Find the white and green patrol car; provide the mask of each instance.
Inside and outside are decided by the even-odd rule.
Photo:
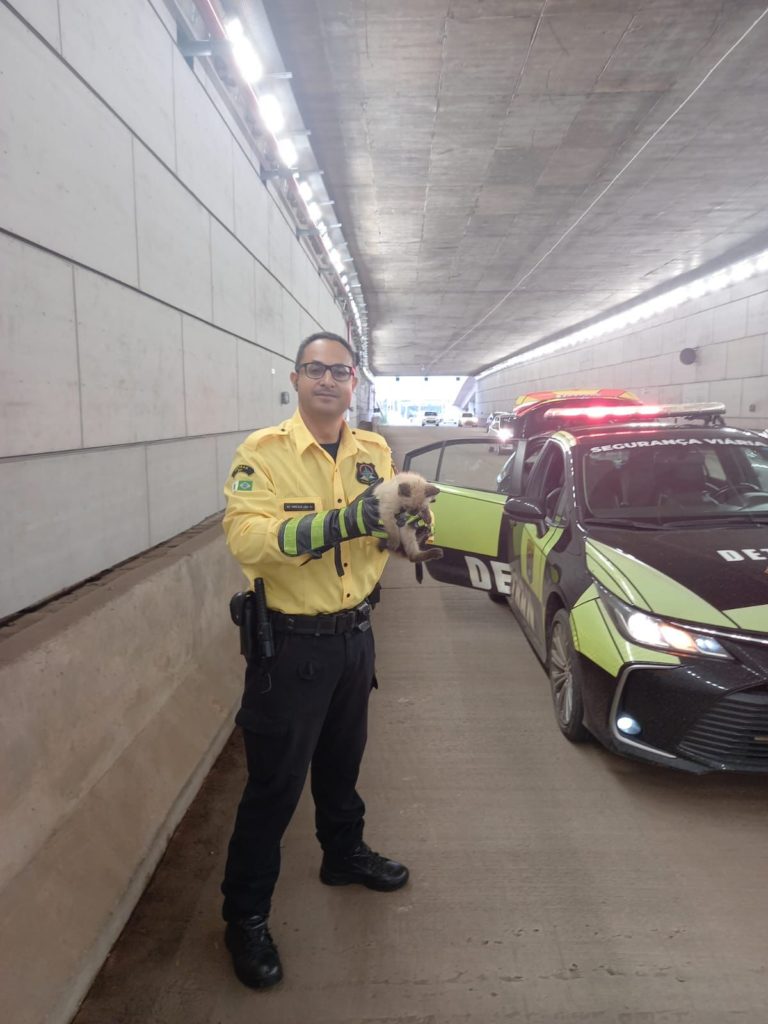
[[[489,448],[487,438],[447,440],[408,453],[405,467],[439,484],[434,542],[444,550],[444,558],[425,565],[436,580],[486,591],[494,600],[507,601],[548,674],[558,725],[568,739],[579,742],[591,734],[618,753],[692,772],[722,770],[768,773],[768,437],[723,425],[723,406],[645,406],[628,393],[556,393],[528,397],[518,405],[511,455],[505,460]]]

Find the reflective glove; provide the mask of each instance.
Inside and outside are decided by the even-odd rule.
[[[318,557],[341,542],[365,536],[387,538],[380,519],[378,499],[373,494],[375,487],[382,482],[380,477],[347,506],[291,518],[282,522],[278,530],[278,545],[283,553],[292,557],[303,555]]]
[[[426,509],[424,515],[418,513],[406,514],[402,525],[406,526],[414,530],[419,546],[423,548],[426,542],[431,539],[433,532],[433,523],[430,511]]]

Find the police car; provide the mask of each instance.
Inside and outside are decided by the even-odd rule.
[[[444,558],[424,563],[434,579],[487,592],[494,600],[507,601],[548,675],[557,722],[565,737],[576,743],[592,735],[615,752],[691,772],[722,770],[768,773],[768,437],[726,426],[722,406],[648,406],[627,392],[558,392],[525,396],[516,406],[510,456],[502,465],[485,438],[448,440],[409,452],[404,466],[439,484],[434,542],[444,550]]]

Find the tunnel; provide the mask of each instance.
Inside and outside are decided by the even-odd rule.
[[[484,504],[464,522],[469,533],[503,513],[507,418],[527,445],[525,410],[563,394],[571,406],[591,394],[636,416],[700,418],[681,443],[742,446],[760,480],[768,473],[768,285],[768,6],[757,0],[6,0],[0,4],[0,324],[0,555],[1,1018],[9,1024],[271,1024],[758,1024],[768,1001],[764,920],[765,769],[720,771],[699,752],[727,727],[711,718],[679,746],[699,773],[637,759],[644,714],[667,723],[684,712],[648,683],[596,679],[616,742],[567,744],[557,730],[547,679],[553,652],[529,642],[505,551],[467,546],[458,587],[449,556],[420,572],[393,554],[382,575],[368,744],[361,775],[370,844],[410,865],[409,884],[391,894],[320,886],[311,794],[305,791],[282,843],[283,864],[270,925],[285,962],[285,980],[270,993],[249,992],[233,976],[224,939],[219,887],[246,765],[236,721],[245,670],[229,598],[254,582],[227,550],[222,524],[239,447],[255,432],[297,421],[300,342],[331,334],[355,352],[355,384],[343,430],[451,490],[450,453],[468,444]],[[768,541],[757,532],[714,541],[707,601],[718,606],[719,638],[693,652],[737,661],[762,709],[767,700]],[[685,589],[688,613],[665,611],[667,631],[702,624],[687,567],[699,553],[682,528],[662,533],[641,582],[605,598],[621,631],[625,605],[655,613],[641,592],[665,572]],[[642,558],[623,533],[614,554],[592,545],[588,596],[574,603],[574,651],[599,627],[595,602]],[[455,417],[447,425],[425,397],[409,423],[386,418],[382,379],[446,380]],[[584,458],[610,484],[613,468],[643,467],[624,437],[595,442]],[[652,455],[680,490],[680,474],[719,471],[716,459]],[[436,540],[449,533],[447,493],[435,505]],[[297,484],[295,513],[316,507]],[[563,445],[582,428],[557,419]],[[542,629],[552,631],[560,606],[548,604]],[[749,525],[768,528],[753,498]],[[689,688],[700,663],[681,659]],[[753,744],[768,744],[768,710]],[[703,673],[713,699],[726,685]],[[613,527],[627,496],[613,497]]]

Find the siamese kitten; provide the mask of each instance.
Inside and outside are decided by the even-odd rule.
[[[373,492],[379,503],[380,519],[388,535],[388,540],[380,540],[380,547],[400,554],[415,563],[442,557],[443,549],[426,544],[432,533],[432,517],[428,506],[439,492],[439,488],[432,484],[416,473],[405,472],[396,474],[393,478],[378,485]],[[426,525],[417,527],[407,524],[407,516],[418,515]]]

